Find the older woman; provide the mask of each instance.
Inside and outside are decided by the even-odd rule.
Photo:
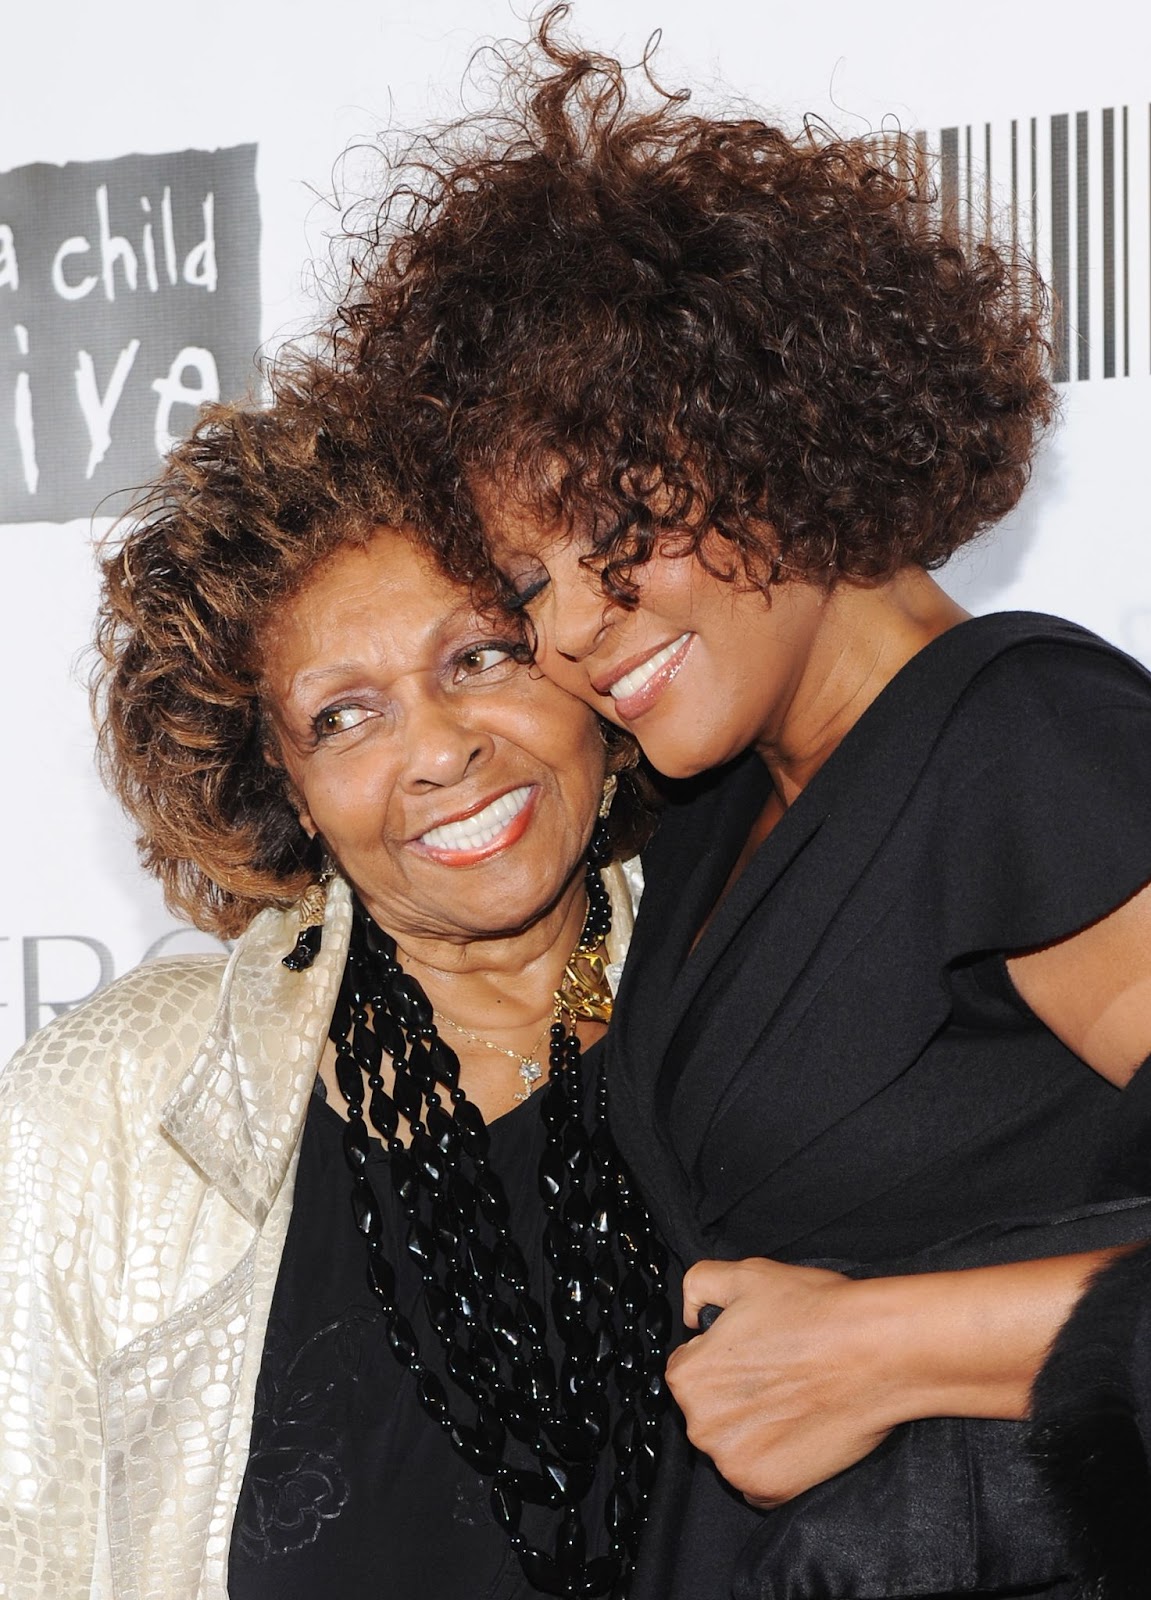
[[[173,906],[237,943],[231,958],[166,961],[135,972],[33,1039],[3,1077],[0,1234],[0,1573],[11,1600],[126,1595],[177,1600],[362,1594],[453,1597],[625,1593],[653,1474],[667,1308],[660,1291],[660,1254],[605,1130],[596,1047],[611,1007],[604,974],[626,943],[631,906],[603,817],[620,749],[589,712],[533,670],[516,626],[482,611],[407,524],[382,471],[300,398],[268,414],[217,411],[177,450],[155,496],[105,567],[101,685],[106,763]]]
[[[968,619],[930,572],[1015,504],[1052,405],[1038,287],[1023,265],[942,229],[909,146],[698,117],[653,89],[635,106],[618,63],[563,48],[547,22],[539,38],[544,63],[517,65],[507,114],[422,151],[423,201],[345,312],[348,351],[367,379],[408,386],[413,429],[424,428],[425,491],[457,505],[461,549],[482,530],[553,680],[635,735],[659,772],[682,781],[646,860],[648,884],[609,1051],[614,1129],[685,1269],[684,1320],[713,1325],[672,1354],[668,1380],[703,1460],[676,1485],[659,1526],[667,1561],[653,1594],[813,1597],[1070,1592],[1075,1560],[1038,1490],[1017,1426],[1046,1348],[1108,1246],[1148,1236],[1148,1209],[1109,1177],[1126,1083],[1151,1049],[1151,683],[1143,669],[1075,626],[1028,615]]]

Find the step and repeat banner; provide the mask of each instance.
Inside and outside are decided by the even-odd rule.
[[[341,216],[378,184],[377,141],[487,103],[493,67],[482,45],[527,34],[522,12],[495,0],[425,0],[415,17],[359,0],[333,0],[326,8],[214,0],[171,21],[141,0],[116,0],[69,20],[62,50],[59,17],[39,8],[6,25],[6,82],[0,108],[0,654],[4,702],[3,816],[6,857],[0,900],[0,1055],[142,959],[217,945],[174,921],[137,865],[131,831],[96,780],[85,683],[95,594],[94,548],[206,401],[259,393],[258,357],[322,319],[339,278]],[[806,13],[739,0],[592,0],[574,5],[569,26],[582,40],[636,62],[653,30],[663,29],[655,70],[665,87],[692,84],[703,109],[763,112],[794,127],[810,113],[845,133],[899,129],[914,136],[935,171],[942,212],[971,238],[990,230],[1018,240],[1040,263],[1058,303],[1054,356],[1064,412],[1016,516],[945,571],[944,581],[972,611],[1025,607],[1071,615],[1151,664],[1151,530],[1145,477],[1151,430],[1151,27],[1146,6],[1107,0],[1056,27],[1039,3],[932,8],[895,0],[879,10],[834,0]]]
[[[86,519],[130,486],[144,481],[202,403],[246,389],[259,336],[259,208],[255,177],[255,145],[233,149],[140,155],[51,166],[40,162],[0,174],[0,300],[8,333],[0,357],[0,390],[10,393],[9,426],[0,431],[0,524]]]

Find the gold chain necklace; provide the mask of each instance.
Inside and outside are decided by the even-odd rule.
[[[513,1098],[518,1102],[526,1101],[543,1077],[543,1069],[538,1058],[539,1049],[547,1037],[553,1020],[550,1016],[537,1040],[526,1055],[506,1047],[502,1047],[458,1023],[437,1010],[435,1016],[459,1035],[494,1052],[499,1053],[518,1063],[518,1070],[524,1086],[522,1091],[516,1092]]]
[[[605,934],[610,922],[610,901],[599,873],[589,876],[589,905],[581,938],[568,958],[560,984],[553,997],[555,1010],[527,1055],[499,1045],[437,1011],[439,1020],[465,1039],[516,1061],[524,1088],[513,1096],[517,1102],[526,1101],[544,1076],[538,1053],[554,1021],[567,1020],[573,1028],[577,1019],[605,1022],[610,1020],[612,1005],[602,949]]]

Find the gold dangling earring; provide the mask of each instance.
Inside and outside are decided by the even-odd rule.
[[[598,811],[598,815],[601,820],[606,820],[610,812],[618,787],[618,779],[616,773],[609,773],[604,780],[602,796]]]
[[[312,965],[321,947],[328,885],[335,875],[335,865],[325,851],[324,861],[318,879],[310,885],[297,904],[299,930],[294,948],[282,958],[282,964],[291,971],[304,971]]]

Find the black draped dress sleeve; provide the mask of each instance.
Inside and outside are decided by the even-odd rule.
[[[1004,957],[1082,930],[1151,881],[1151,678],[1135,663],[1072,624],[1020,614],[972,619],[933,641],[886,687],[765,841],[692,948],[769,789],[765,768],[752,756],[692,787],[671,807],[645,863],[647,886],[609,1044],[615,1132],[681,1262],[762,1254],[871,1276],[1052,1255],[1151,1237],[1151,1202],[1117,1180],[1115,1155],[1124,1137],[1125,1097],[1060,1043],[1013,991]],[[845,1600],[982,1592],[1063,1594],[1073,1579],[1071,1554],[1038,1484],[1017,1424],[940,1419],[905,1426],[862,1463],[771,1514],[752,1511],[686,1450],[669,1474],[650,1538],[665,1561],[651,1594]]]

